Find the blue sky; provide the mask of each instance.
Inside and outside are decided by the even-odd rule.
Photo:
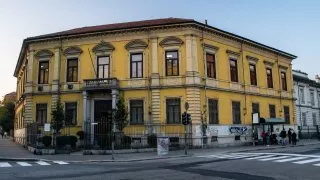
[[[119,0],[115,1],[107,0],[60,0],[50,1],[30,0],[26,1],[18,0],[0,0],[0,97],[9,92],[15,91],[16,85],[16,80],[13,76],[14,70],[20,50],[23,39],[32,36],[60,31],[78,27],[148,19],[172,17],[187,18],[191,18],[203,22],[207,19],[209,25],[240,35],[298,56],[298,57],[293,63],[294,69],[299,69],[308,73],[310,78],[314,78],[315,74],[320,73],[317,66],[319,57],[318,51],[320,39],[319,33],[320,31],[320,1],[310,0],[306,3],[305,1],[289,0],[276,1],[276,0],[265,1],[249,0],[202,0],[193,1],[181,0],[165,0],[157,1],[137,0],[133,1],[127,0]]]

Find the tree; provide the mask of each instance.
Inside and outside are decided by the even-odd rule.
[[[52,117],[51,125],[57,135],[60,134],[60,131],[63,127],[64,119],[65,115],[64,117],[64,112],[63,107],[60,101],[60,98],[57,102],[55,110],[54,108],[51,113]]]
[[[14,120],[15,116],[15,105],[12,103],[6,103],[4,107],[0,109],[0,126],[2,126],[3,130],[4,131],[8,132],[12,129],[13,129]]]
[[[114,109],[114,123],[116,124],[116,128],[120,131],[124,130],[123,129],[128,123],[127,116],[128,118],[128,112],[124,102],[124,99],[122,98],[120,98],[117,103],[116,105],[116,109]]]

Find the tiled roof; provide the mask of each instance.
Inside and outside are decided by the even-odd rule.
[[[158,19],[148,20],[138,21],[119,23],[102,25],[77,28],[69,30],[54,33],[37,36],[33,37],[27,38],[27,40],[37,39],[54,37],[58,36],[62,36],[87,33],[93,32],[106,31],[122,29],[126,29],[143,27],[154,26],[165,25],[176,24],[192,22],[196,21],[192,19],[172,18],[164,18],[162,19]]]

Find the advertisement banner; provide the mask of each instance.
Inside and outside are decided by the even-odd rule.
[[[158,155],[167,155],[169,151],[169,138],[167,137],[158,137],[157,140],[157,151]]]

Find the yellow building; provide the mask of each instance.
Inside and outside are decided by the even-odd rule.
[[[183,126],[181,122],[181,113],[185,111],[184,102],[190,103],[188,111],[192,118],[192,126],[189,130],[193,138],[202,137],[201,125],[205,122],[209,125],[206,132],[210,143],[216,141],[221,144],[241,142],[251,142],[252,111],[260,112],[260,117],[266,118],[282,118],[286,120],[285,127],[293,127],[295,120],[292,81],[292,68],[291,63],[296,56],[242,37],[190,19],[168,18],[79,28],[66,31],[28,38],[24,40],[14,74],[17,79],[17,98],[15,132],[16,137],[25,137],[27,123],[34,122],[41,124],[51,121],[51,112],[59,96],[66,110],[70,115],[67,121],[71,125],[71,135],[84,128],[86,122],[92,123],[97,122],[105,117],[108,110],[115,107],[119,96],[123,97],[129,112],[129,123],[124,130],[126,134],[135,137],[144,137],[151,133],[183,138]],[[232,127],[239,127],[243,132],[237,134],[232,131]],[[275,131],[279,130],[280,126],[276,126]],[[94,132],[95,128],[90,129]]]

